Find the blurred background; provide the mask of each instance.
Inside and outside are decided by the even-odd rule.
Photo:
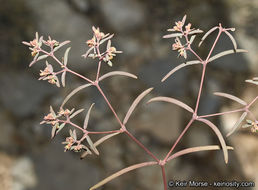
[[[100,156],[90,156],[81,161],[79,153],[65,152],[62,143],[67,135],[65,130],[53,140],[50,139],[51,130],[49,126],[38,125],[49,110],[49,104],[58,109],[64,97],[73,89],[84,82],[75,77],[68,75],[66,88],[57,88],[44,81],[37,81],[39,70],[44,68],[45,63],[39,63],[31,68],[27,68],[31,60],[30,51],[20,42],[33,40],[37,30],[45,38],[49,35],[58,41],[71,40],[71,49],[68,64],[75,70],[91,78],[95,76],[96,63],[81,57],[87,49],[85,42],[92,37],[91,26],[98,26],[104,33],[116,33],[113,42],[116,48],[124,52],[114,59],[113,67],[103,66],[101,74],[114,70],[128,71],[138,76],[138,80],[122,77],[113,77],[102,83],[103,88],[121,119],[123,118],[133,100],[144,90],[150,87],[155,87],[151,94],[138,106],[127,125],[128,129],[157,156],[162,159],[192,116],[178,107],[170,104],[160,103],[145,104],[147,99],[159,95],[177,98],[193,107],[197,96],[202,68],[198,65],[180,70],[163,83],[160,82],[161,78],[173,68],[185,60],[177,57],[177,53],[172,51],[173,39],[161,39],[167,28],[170,28],[187,13],[187,23],[191,22],[193,27],[207,31],[219,23],[226,27],[236,27],[234,34],[240,48],[246,49],[249,53],[228,56],[217,60],[209,65],[200,104],[199,115],[234,109],[238,106],[225,99],[215,97],[212,93],[218,91],[234,94],[248,102],[257,95],[257,87],[243,82],[247,79],[257,76],[258,64],[258,0],[252,0],[186,0],[182,1],[170,0],[7,0],[0,0],[0,152],[0,190],[52,190],[87,189],[109,175],[127,166],[151,159],[144,153],[125,135],[116,136],[99,147]],[[173,180],[232,181],[252,181],[258,184],[258,136],[247,130],[242,130],[227,139],[227,144],[236,148],[230,153],[228,166],[224,163],[222,151],[211,151],[196,153],[178,158],[168,164],[166,170],[168,179]],[[71,107],[88,109],[92,102],[96,103],[91,116],[89,126],[92,130],[102,130],[117,129],[119,126],[101,96],[93,89],[86,89],[74,97],[69,103]],[[160,167],[153,166],[133,171],[114,180],[100,189],[110,190],[117,189],[130,190],[163,189]],[[188,147],[215,144],[219,143],[216,137],[209,128],[196,122],[180,142],[176,150]],[[238,118],[238,113],[223,117],[210,118],[217,124],[224,134],[229,131]],[[232,49],[232,42],[224,34],[216,47],[215,52]],[[204,58],[216,35],[212,34],[198,51]],[[77,117],[77,124],[83,123],[84,113]],[[258,116],[258,106],[253,106],[253,111]],[[59,57],[63,56],[64,49],[59,51]],[[198,35],[196,42],[203,36]],[[194,58],[189,56],[189,61]]]

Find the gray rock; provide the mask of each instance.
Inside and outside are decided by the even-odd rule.
[[[124,32],[130,30],[135,29],[142,24],[143,24],[144,20],[144,10],[140,3],[136,0],[101,0],[99,4],[100,8],[103,13],[105,17],[104,17],[110,26],[111,26],[117,31],[122,31]]]
[[[9,73],[1,74],[0,80],[0,84],[1,88],[0,93],[0,101],[6,109],[10,111],[14,114],[19,117],[26,117],[31,115],[35,113],[44,99],[48,96],[56,92],[56,89],[44,82],[40,82],[36,79],[27,74],[20,73],[19,75]]]
[[[37,180],[35,173],[34,166],[34,165],[31,159],[27,157],[23,157],[15,161],[14,165],[12,167],[11,171],[13,179],[13,190],[24,190],[29,188],[33,188],[36,186]]]

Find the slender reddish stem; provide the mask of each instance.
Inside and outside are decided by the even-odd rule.
[[[158,162],[159,162],[159,159],[154,155],[152,155],[154,154],[150,151],[139,141],[127,130],[125,130],[125,133],[135,142],[146,152],[154,159]]]
[[[157,161],[159,161],[159,159],[150,151],[139,141],[128,131],[122,123],[109,101],[102,90],[98,84],[95,85],[105,100],[111,110],[116,118],[121,127],[121,129],[123,129],[126,134],[135,142],[146,152],[154,159]]]
[[[99,61],[98,66],[96,78],[96,81],[100,80],[99,79],[100,72],[101,64],[103,62]]]
[[[211,48],[209,53],[207,57],[205,62],[207,63],[216,45],[222,32],[223,29],[220,24],[219,31],[219,32],[212,46],[212,48]]]
[[[205,76],[206,68],[206,64],[203,64],[202,74],[201,79],[199,90],[197,99],[196,104],[195,110],[194,113],[197,114],[200,100],[201,94],[203,87],[204,80]]]
[[[71,73],[87,81],[88,81],[88,82],[93,84],[94,82],[86,77],[85,77],[82,75],[74,71],[69,69],[66,67],[66,71]]]
[[[164,188],[164,190],[167,190],[167,181],[166,176],[165,169],[164,165],[161,165],[162,175],[163,182]]]
[[[195,120],[192,118],[186,126],[185,128],[177,139],[175,143],[174,143],[172,147],[166,156],[164,160],[166,162],[168,158],[174,149],[181,139],[193,122]]]
[[[122,129],[123,127],[124,129],[124,126],[119,118],[116,113],[114,109],[110,103],[106,96],[98,84],[96,85],[95,85],[105,100],[108,105],[110,109],[113,113],[118,122]]]
[[[256,96],[248,105],[247,107],[249,108],[258,98],[258,96]]]
[[[222,115],[233,113],[240,112],[245,110],[245,108],[240,108],[240,109],[229,111],[217,113],[211,114],[206,115],[198,116],[198,118],[202,118],[211,117]]]

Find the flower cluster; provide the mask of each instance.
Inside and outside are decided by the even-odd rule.
[[[178,51],[180,56],[184,56],[185,59],[186,57],[186,52],[185,48],[181,43],[181,42],[178,37],[175,39],[175,43],[173,45],[172,43],[172,48],[173,50],[177,50]]]
[[[44,71],[40,70],[40,75],[39,73],[40,77],[39,80],[49,80],[47,81],[51,84],[54,84],[58,86],[59,88],[60,86],[60,84],[58,79],[56,75],[53,71],[53,69],[52,65],[48,64],[47,60],[46,62],[46,66],[44,70],[42,70]]]
[[[64,151],[66,152],[67,150],[76,151],[74,152],[79,152],[83,150],[89,150],[85,145],[81,144],[82,138],[81,140],[77,140],[77,137],[75,129],[74,131],[70,130],[70,136],[66,138],[64,142],[61,143],[64,144],[65,144]]]
[[[89,40],[86,41],[86,44],[91,48],[83,55],[81,55],[85,58],[89,57],[94,59],[97,58],[101,61],[102,60],[108,64],[110,66],[112,66],[112,62],[111,61],[116,54],[118,53],[122,53],[122,51],[117,51],[115,47],[111,47],[111,41],[110,39],[114,36],[109,34],[103,34],[105,33],[101,32],[99,28],[95,28],[94,26],[92,27],[93,33],[93,37]],[[99,46],[105,42],[107,42],[107,44],[106,51],[102,53],[101,54]]]
[[[171,32],[176,32],[174,33],[165,35],[163,38],[176,38],[175,41],[176,42],[172,45],[172,49],[177,51],[179,52],[179,56],[183,56],[186,60],[187,57],[186,50],[188,50],[195,37],[194,35],[190,37],[192,38],[189,40],[188,36],[193,34],[200,33],[204,32],[198,29],[193,29],[191,28],[192,24],[190,23],[189,23],[186,25],[185,26],[186,14],[181,21],[175,22],[175,25],[171,28],[167,30]],[[184,37],[185,37],[185,43],[186,44],[182,45],[181,38]]]
[[[50,36],[48,36],[48,40],[47,41],[43,40],[42,41],[45,45],[50,47],[53,48],[59,46],[59,42],[55,41],[57,40],[52,40]]]
[[[247,128],[250,127],[251,131],[251,132],[255,133],[253,132],[258,132],[258,121],[256,121],[246,120],[247,124],[244,125],[243,128]]]
[[[23,41],[22,43],[30,47],[28,48],[31,50],[31,54],[33,57],[37,55],[39,52],[39,50],[42,44],[42,38],[39,39],[38,34],[37,32],[35,35],[36,36],[35,39],[29,42],[27,42]]]
[[[106,54],[104,58],[103,59],[109,66],[113,66],[112,65],[111,59],[112,60],[114,56],[116,56],[117,53],[122,53],[122,51],[117,51],[116,48],[111,46],[111,42],[109,39],[107,46]]]

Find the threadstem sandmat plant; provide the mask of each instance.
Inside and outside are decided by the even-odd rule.
[[[81,152],[81,159],[91,154],[100,155],[97,147],[109,139],[117,135],[124,133],[145,152],[154,160],[136,164],[123,169],[106,178],[89,189],[92,190],[96,189],[121,175],[133,170],[147,166],[158,165],[160,166],[164,186],[164,190],[167,190],[167,178],[165,172],[165,166],[171,161],[176,158],[187,154],[201,151],[216,150],[222,149],[225,163],[228,163],[228,150],[233,150],[233,147],[227,145],[225,139],[217,126],[208,119],[209,117],[220,116],[238,112],[242,113],[241,117],[233,126],[227,137],[237,130],[248,116],[249,118],[242,127],[251,129],[251,132],[258,132],[258,122],[251,108],[257,100],[258,96],[254,97],[252,101],[247,102],[233,95],[216,91],[214,95],[230,99],[240,104],[241,108],[233,110],[205,115],[199,115],[198,110],[202,92],[207,66],[213,61],[229,54],[244,53],[248,51],[237,48],[237,44],[231,33],[236,29],[232,28],[225,28],[220,24],[214,27],[204,34],[200,41],[199,46],[203,43],[206,38],[213,33],[217,32],[217,36],[212,45],[206,58],[204,60],[192,47],[195,37],[204,31],[192,28],[191,23],[185,24],[186,20],[186,15],[182,20],[175,23],[174,27],[168,30],[169,34],[162,37],[176,39],[172,46],[173,50],[178,51],[178,54],[186,59],[188,54],[193,54],[196,59],[188,61],[177,66],[161,79],[162,82],[168,79],[175,72],[184,67],[198,64],[201,65],[202,73],[195,108],[192,108],[179,100],[169,97],[155,97],[150,99],[148,103],[160,101],[175,104],[181,107],[192,114],[191,118],[164,158],[159,158],[155,155],[132,134],[128,130],[126,125],[135,108],[144,97],[151,92],[153,88],[150,88],[142,92],[134,101],[131,105],[123,120],[121,120],[103,91],[100,82],[109,77],[119,75],[125,76],[137,79],[137,77],[131,73],[120,71],[114,71],[101,75],[101,66],[105,64],[112,66],[112,61],[115,56],[122,52],[113,47],[111,41],[113,34],[105,34],[98,28],[92,27],[93,33],[93,37],[85,43],[90,47],[87,52],[81,57],[96,59],[98,65],[95,79],[91,79],[78,73],[68,67],[68,58],[70,47],[66,49],[64,55],[60,60],[56,57],[55,52],[65,45],[69,44],[69,41],[59,42],[50,38],[46,41],[36,33],[36,38],[32,41],[22,43],[28,46],[34,58],[29,67],[40,61],[50,58],[49,62],[45,61],[45,69],[40,71],[40,76],[39,80],[46,80],[50,83],[58,87],[62,86],[65,87],[66,79],[66,74],[70,73],[84,80],[86,84],[79,86],[66,96],[57,112],[50,105],[50,113],[45,116],[41,124],[49,124],[52,128],[52,132],[51,137],[53,138],[65,127],[71,127],[69,136],[63,141],[65,151]],[[88,108],[83,125],[79,125],[73,122],[74,117],[84,111],[84,109],[70,109],[66,107],[66,104],[73,95],[88,87],[95,87],[102,96],[116,119],[120,127],[119,129],[110,131],[91,131],[87,129],[91,111],[93,109],[94,103]],[[194,122],[200,122],[206,124],[216,135],[221,145],[215,145],[192,147],[173,153],[175,148]],[[212,56],[214,49],[220,37],[225,34],[232,41],[233,49],[224,51]],[[91,140],[91,135],[106,135],[95,142]],[[245,81],[253,85],[258,85],[258,77]],[[54,71],[51,61],[55,62],[60,66],[60,70]],[[105,51],[101,52],[101,50],[104,45]]]

